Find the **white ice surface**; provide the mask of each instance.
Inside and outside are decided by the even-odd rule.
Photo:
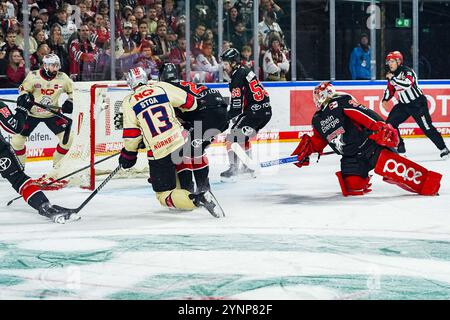
[[[373,177],[373,192],[363,197],[343,198],[334,172],[339,170],[339,157],[335,155],[323,156],[318,163],[299,169],[290,164],[262,169],[256,179],[241,179],[234,183],[220,183],[218,174],[227,167],[222,146],[209,149],[212,189],[227,214],[224,219],[215,219],[201,208],[192,212],[173,212],[161,207],[145,178],[113,180],[81,211],[82,220],[66,225],[54,224],[37,214],[20,199],[8,208],[6,202],[17,195],[3,178],[0,185],[0,298],[63,299],[179,299],[183,298],[286,299],[450,299],[450,192],[449,161],[440,161],[438,152],[428,139],[407,139],[406,144],[409,158],[444,175],[439,197],[424,197],[409,193],[393,185],[383,183],[378,175]],[[75,208],[89,195],[89,191],[73,188],[46,193],[53,203]],[[254,145],[254,153],[261,160],[270,160],[290,155],[295,143]],[[27,163],[26,171],[36,178],[49,169],[50,162]]]

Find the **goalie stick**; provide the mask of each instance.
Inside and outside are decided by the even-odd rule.
[[[67,144],[70,134],[72,123],[72,119],[58,112],[53,110],[54,109],[59,109],[59,107],[50,105],[44,105],[33,101],[33,104],[53,114],[61,119],[65,120],[67,123],[65,129],[63,138],[62,142],[63,144]],[[17,104],[17,101],[9,99],[6,99],[0,98],[0,101],[8,102]]]
[[[87,165],[87,166],[72,172],[66,175],[48,183],[41,186],[40,188],[41,190],[45,190],[45,188],[54,184],[62,180],[70,177],[84,170],[88,169],[91,165]],[[93,164],[96,165],[114,157],[120,154],[120,152],[118,152],[114,154],[100,160],[99,160]],[[19,196],[15,198],[10,200],[7,204],[7,206],[9,206],[15,201],[22,198],[22,196]]]
[[[238,157],[246,166],[252,170],[255,170],[259,168],[263,168],[282,164],[289,163],[298,162],[298,156],[293,156],[262,162],[258,164],[256,160],[250,158],[238,143],[235,142],[231,144],[231,149],[235,152]],[[334,151],[329,151],[318,155],[319,157],[323,155],[327,155],[334,154]]]

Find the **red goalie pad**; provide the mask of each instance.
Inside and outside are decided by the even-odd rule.
[[[375,173],[383,176],[383,180],[389,183],[395,184],[408,191],[424,195],[436,195],[439,191],[442,175],[436,172],[430,171],[416,163],[388,150],[383,150],[381,152],[375,168]]]

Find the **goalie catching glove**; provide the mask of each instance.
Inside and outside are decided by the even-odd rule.
[[[387,124],[381,121],[375,123],[373,130],[375,132],[369,136],[369,139],[373,140],[379,145],[392,148],[397,147],[399,141],[399,137],[398,132],[391,124]]]
[[[306,134],[304,134],[301,139],[301,140],[299,144],[296,148],[291,155],[292,156],[296,155],[298,160],[298,162],[294,163],[296,166],[300,168],[304,166],[308,166],[310,162],[309,156],[315,151],[312,144],[310,136]]]
[[[128,169],[132,167],[136,164],[137,158],[137,152],[135,152],[129,151],[124,148],[122,148],[121,153],[119,159],[119,163],[124,169]]]

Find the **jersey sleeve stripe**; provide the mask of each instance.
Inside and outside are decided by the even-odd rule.
[[[186,102],[182,105],[181,104],[180,108],[187,109],[191,109],[194,103],[194,98],[191,94],[187,94]]]
[[[142,135],[141,131],[140,129],[132,128],[124,128],[123,131],[123,138],[136,138]]]
[[[16,134],[16,132],[15,132],[6,126],[0,121],[0,125],[7,133],[12,134]]]

